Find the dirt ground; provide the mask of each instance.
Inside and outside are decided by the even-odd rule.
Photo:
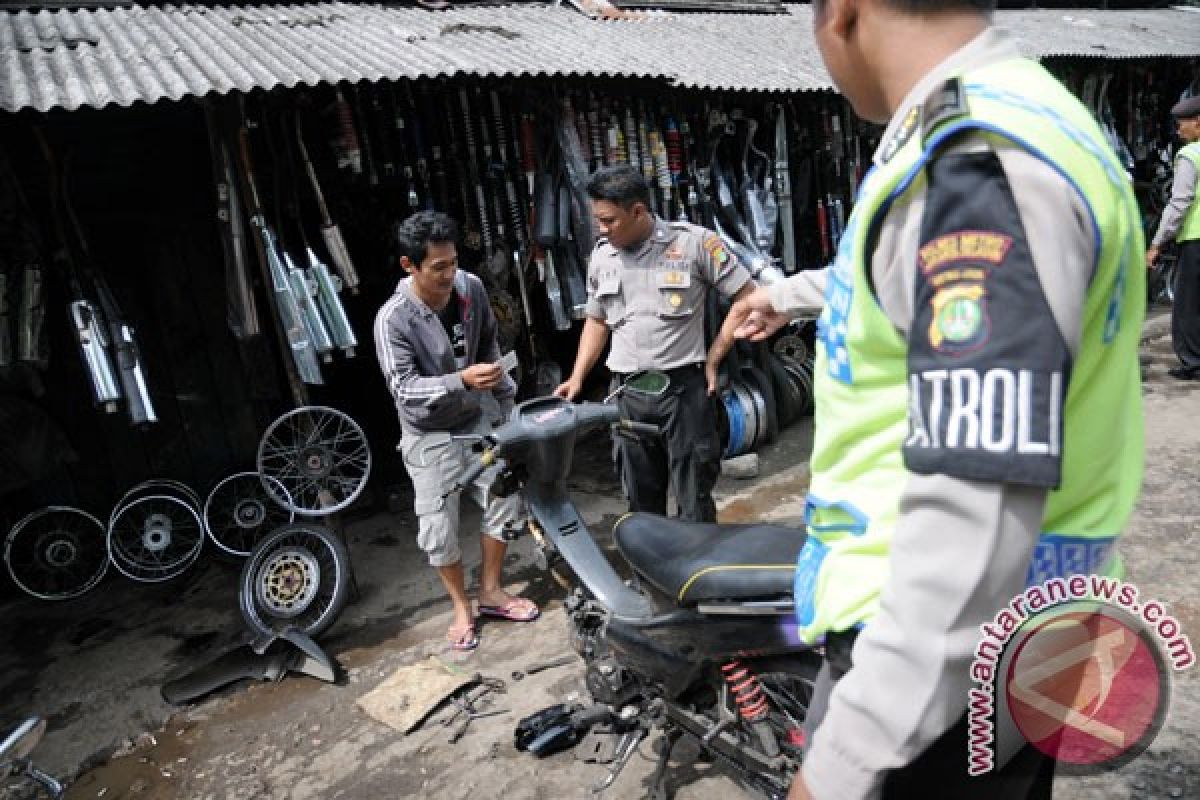
[[[336,686],[293,674],[276,683],[242,683],[189,707],[171,708],[159,694],[163,682],[223,648],[241,628],[236,603],[237,567],[211,557],[182,583],[155,588],[112,578],[80,600],[54,605],[17,597],[0,608],[0,724],[37,712],[49,719],[49,733],[35,755],[40,766],[71,781],[68,799],[204,800],[410,797],[450,798],[501,797],[513,800],[588,796],[607,768],[576,760],[571,751],[540,760],[515,750],[511,735],[517,719],[550,704],[584,696],[580,662],[514,681],[512,672],[568,652],[561,589],[535,567],[531,540],[512,545],[506,570],[511,586],[540,602],[545,613],[536,623],[484,622],[479,650],[465,656],[446,650],[443,637],[450,609],[414,542],[412,516],[402,512],[353,520],[346,527],[360,595],[321,642],[346,669],[346,681]],[[1200,647],[1200,496],[1195,490],[1200,473],[1199,383],[1177,383],[1164,375],[1173,359],[1162,318],[1148,322],[1144,351],[1146,363],[1147,472],[1141,503],[1121,546],[1142,596],[1162,600]],[[1146,754],[1113,773],[1091,778],[1057,776],[1056,798],[1200,798],[1200,668],[1174,675],[1170,710],[1163,730]],[[369,717],[354,702],[395,671],[433,656],[454,668],[506,681],[489,708],[503,713],[477,720],[455,745],[437,716],[406,737]],[[769,519],[786,524],[799,521],[811,430],[802,423],[762,452],[762,476],[749,482],[723,478],[719,490],[722,520]],[[623,508],[599,440],[582,452],[573,485],[586,521],[603,538]],[[680,763],[670,778],[680,800],[722,800],[739,796],[734,782],[709,765]],[[646,742],[606,795],[624,799],[646,796],[655,760],[653,742]],[[0,798],[24,798],[25,792],[0,785]],[[478,545],[467,548],[467,564],[477,564]]]

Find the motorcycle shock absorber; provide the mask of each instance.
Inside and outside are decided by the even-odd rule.
[[[769,705],[756,674],[746,667],[739,660],[734,659],[721,666],[721,672],[732,694],[740,716],[748,722],[755,722],[766,718],[769,711]]]
[[[757,675],[748,667],[737,659],[733,659],[721,666],[721,673],[733,697],[738,713],[758,737],[764,753],[772,759],[780,753],[778,741],[767,720],[770,706]]]

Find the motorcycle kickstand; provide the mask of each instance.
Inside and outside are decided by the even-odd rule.
[[[676,745],[682,736],[682,731],[673,726],[663,730],[663,739],[660,745],[659,759],[654,772],[651,778],[649,800],[671,800],[666,784],[666,776],[671,756]]]
[[[593,786],[591,791],[593,795],[602,793],[612,785],[628,763],[640,743],[649,733],[644,729],[638,728],[624,734],[616,749],[616,756],[612,766],[607,774],[600,782]]]

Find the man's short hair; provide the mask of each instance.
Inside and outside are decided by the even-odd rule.
[[[395,226],[394,237],[398,257],[408,257],[414,266],[419,267],[426,257],[429,243],[447,243],[456,244],[458,240],[458,226],[454,219],[440,211],[420,211],[410,216]]]
[[[637,202],[643,203],[648,209],[652,207],[650,186],[641,171],[629,165],[613,165],[600,168],[589,178],[586,188],[589,195],[593,200],[604,200],[615,204],[626,210],[630,209]]]

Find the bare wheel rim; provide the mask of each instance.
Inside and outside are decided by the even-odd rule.
[[[197,560],[204,541],[204,529],[198,510],[183,500],[169,495],[148,495],[129,502],[116,513],[108,532],[108,551],[113,564],[123,575],[138,582],[155,583],[169,580],[181,574]]]
[[[280,417],[270,425],[259,444],[257,466],[264,488],[277,503],[296,514],[306,516],[331,514],[346,508],[360,495],[366,484],[371,469],[371,454],[365,434],[355,421],[344,413],[328,407],[311,406],[296,409]]]
[[[338,597],[344,595],[345,569],[330,543],[314,531],[296,524],[261,544],[265,551],[256,550],[246,568],[251,571],[248,587],[243,581],[243,592],[248,594],[250,602],[243,602],[244,611],[249,615],[252,627],[260,631],[278,630],[291,625],[307,632],[323,628],[330,614],[339,613]]]
[[[51,506],[28,514],[14,525],[5,539],[3,556],[10,577],[17,586],[30,595],[44,600],[62,600],[80,596],[96,586],[106,573],[109,559],[105,547],[104,525],[95,517],[78,509],[62,506]]]
[[[196,508],[201,508],[201,501],[199,496],[192,488],[180,481],[172,479],[149,479],[132,486],[114,505],[108,521],[110,529],[117,515],[124,507],[137,498],[152,495],[163,495],[174,496]]]
[[[247,557],[261,538],[268,532],[293,521],[295,513],[276,501],[273,494],[266,491],[264,483],[271,483],[279,496],[290,498],[290,494],[275,478],[261,476],[258,472],[242,472],[228,476],[216,485],[206,499],[203,510],[203,518],[205,530],[212,542],[223,551],[238,557]]]

